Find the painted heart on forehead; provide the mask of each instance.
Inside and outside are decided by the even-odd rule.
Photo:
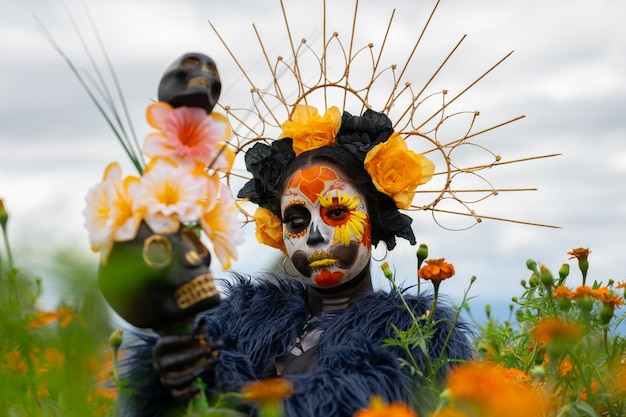
[[[317,201],[317,196],[323,192],[326,186],[326,183],[332,181],[338,181],[339,179],[336,173],[328,167],[316,165],[307,169],[304,169],[296,172],[291,179],[286,189],[298,188],[308,199],[312,203]]]

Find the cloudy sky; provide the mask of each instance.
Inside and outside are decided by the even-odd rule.
[[[466,231],[449,231],[437,226],[428,212],[415,213],[414,228],[418,241],[428,243],[432,257],[444,257],[456,265],[457,277],[441,288],[457,299],[473,274],[479,278],[472,291],[476,304],[507,305],[512,295],[519,295],[519,280],[529,278],[524,263],[530,256],[555,271],[567,260],[566,252],[576,247],[592,248],[590,279],[626,280],[626,180],[626,32],[620,20],[626,13],[626,3],[613,0],[442,0],[420,48],[414,75],[405,76],[415,84],[424,83],[423,72],[435,67],[465,33],[467,38],[432,88],[459,89],[513,49],[515,53],[471,90],[462,104],[464,110],[478,110],[487,126],[523,115],[527,116],[476,141],[507,160],[557,153],[561,156],[491,169],[484,175],[499,188],[537,188],[533,191],[500,194],[480,204],[481,214],[560,226],[554,229],[487,220]],[[114,159],[123,163],[127,174],[132,170],[115,138],[70,71],[38,29],[38,18],[80,68],[90,68],[68,14],[69,9],[92,51],[98,51],[82,1],[0,0],[0,196],[11,214],[10,233],[19,266],[36,268],[51,247],[70,246],[90,256],[81,214],[86,191],[101,178],[104,167]],[[205,0],[151,0],[94,0],[86,2],[116,71],[138,136],[142,138],[149,131],[143,115],[167,66],[182,53],[200,50],[216,59],[223,82],[222,104],[250,107],[250,98],[241,92],[248,86],[207,22],[212,21],[236,53],[253,70],[261,59],[252,26],[254,22],[269,46],[269,56],[289,55],[279,0],[212,2]],[[390,54],[405,57],[435,2],[430,0],[375,1],[361,0],[357,32],[366,41],[379,42],[393,7],[397,8]],[[296,38],[320,39],[322,1],[287,1],[286,8]],[[248,226],[247,240],[233,269],[247,273],[263,268],[276,256],[272,249],[259,248]],[[385,259],[396,267],[400,278],[410,284],[415,276],[415,247],[402,245]],[[353,2],[345,2],[333,10],[328,31],[349,32]],[[96,62],[104,68],[104,59],[96,53]]]

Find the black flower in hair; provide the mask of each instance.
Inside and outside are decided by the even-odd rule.
[[[287,165],[296,157],[292,147],[292,138],[282,138],[284,139],[275,140],[269,145],[258,142],[249,150],[245,153],[245,162],[247,170],[252,174],[253,178],[245,184],[243,188],[237,194],[237,198],[247,198],[252,202],[260,206],[276,212],[275,201],[276,186]]]
[[[354,155],[360,162],[363,162],[367,153],[376,145],[387,140],[393,132],[393,128],[391,120],[384,114],[369,109],[364,112],[362,116],[354,116],[349,113],[344,111],[342,118],[341,126],[336,136],[336,145],[344,148]]]

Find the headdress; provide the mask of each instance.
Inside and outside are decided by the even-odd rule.
[[[354,12],[351,20],[343,14],[343,21],[349,23],[350,31],[347,37],[339,32],[326,32],[330,19],[325,2],[321,37],[312,34],[313,41],[303,36],[298,43],[285,6],[281,0],[285,34],[290,41],[276,58],[272,58],[258,28],[253,26],[268,77],[255,78],[211,21],[211,26],[249,83],[253,109],[220,104],[234,127],[229,144],[237,155],[245,153],[245,165],[252,178],[243,176],[247,182],[240,188],[231,171],[228,179],[232,189],[238,190],[239,206],[248,221],[256,223],[256,236],[259,241],[282,250],[282,231],[276,199],[276,186],[282,173],[299,153],[325,146],[336,146],[347,150],[369,174],[378,191],[393,199],[396,211],[422,210],[431,212],[436,222],[449,229],[440,219],[442,213],[472,217],[475,224],[487,219],[533,224],[539,224],[476,213],[471,204],[498,194],[502,189],[496,188],[479,172],[497,166],[551,156],[545,155],[506,161],[477,142],[478,136],[524,117],[520,116],[477,130],[478,111],[453,111],[453,103],[509,56],[505,56],[456,93],[444,89],[432,92],[433,81],[460,45],[464,37],[456,44],[431,76],[420,85],[410,82],[412,59],[436,9],[436,3],[421,31],[415,33],[415,43],[407,49],[404,63],[391,61],[385,55],[388,38],[392,38],[395,10],[391,12],[386,29],[378,42],[357,43],[359,1],[354,2]],[[490,160],[478,163],[456,160],[455,154],[468,147],[479,148]],[[464,124],[460,136],[446,136],[445,127]],[[480,181],[480,188],[463,188],[460,184],[469,178]],[[414,240],[406,223],[395,235]],[[248,208],[247,201],[259,206],[253,211]],[[385,242],[392,248],[395,243],[395,237]],[[403,44],[408,44],[407,34],[402,34]],[[446,203],[453,203],[454,209],[445,208]]]

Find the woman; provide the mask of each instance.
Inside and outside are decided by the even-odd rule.
[[[427,317],[432,303],[432,295],[404,296],[411,312],[405,310],[398,292],[373,291],[370,269],[371,246],[383,241],[389,250],[394,249],[396,236],[415,242],[409,217],[399,212],[397,201],[377,187],[367,168],[372,149],[391,140],[393,133],[389,120],[381,114],[367,110],[363,116],[344,114],[331,144],[294,152],[296,138],[282,138],[269,145],[257,144],[246,154],[246,163],[254,178],[239,192],[239,197],[246,197],[280,220],[283,240],[277,244],[295,266],[299,277],[270,273],[253,277],[236,276],[226,287],[220,306],[199,315],[193,334],[164,336],[137,347],[129,360],[128,383],[124,391],[123,414],[137,416],[162,416],[181,408],[199,390],[194,380],[201,377],[209,394],[240,391],[246,383],[279,375],[293,382],[293,394],[285,400],[286,414],[293,417],[320,416],[352,416],[356,410],[366,407],[371,397],[376,394],[388,401],[400,400],[417,407],[423,399],[416,394],[424,380],[411,376],[409,368],[400,363],[413,361],[428,376],[427,363],[441,357],[453,361],[470,359],[472,352],[467,325],[455,321],[455,312],[439,303],[431,320],[436,324],[428,346],[428,358],[418,346],[411,351],[411,359],[401,346],[383,346],[385,340],[395,338],[393,326],[404,331],[414,323],[414,318]],[[442,377],[446,365],[436,377]]]

